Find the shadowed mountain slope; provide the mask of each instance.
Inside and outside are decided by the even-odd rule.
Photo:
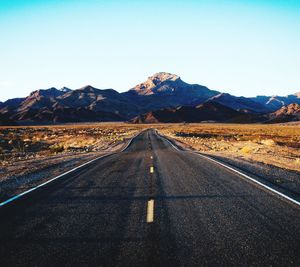
[[[209,98],[215,95],[219,94],[219,92],[208,89],[207,87],[196,84],[189,84],[181,80],[179,76],[172,74],[163,72],[159,72],[148,78],[147,81],[137,85],[124,94],[128,98],[135,103],[140,106],[140,113],[146,112],[163,108],[171,108],[180,106],[185,105],[189,105],[193,106],[205,102]]]
[[[24,99],[20,99],[14,100],[13,105],[9,103],[5,102],[0,110],[1,114],[13,121],[24,123],[53,123],[64,122],[107,121],[121,121],[127,119],[127,114],[136,110],[127,100],[117,92],[111,89],[101,90],[94,88],[90,86],[86,86],[77,90],[60,90],[53,88],[42,90],[33,91],[29,96]]]
[[[190,123],[197,122],[227,122],[246,123],[260,121],[261,119],[259,116],[240,112],[213,101],[209,101],[194,107],[188,106],[183,106],[178,108],[170,109],[165,109],[154,111],[138,116],[130,121],[133,123],[173,123],[186,122]]]
[[[300,104],[300,92],[291,95],[283,96],[258,96],[250,99],[261,104],[271,111],[275,111],[279,109],[284,106],[286,106],[293,103]]]
[[[0,124],[41,124],[70,122],[126,121],[139,116],[134,120],[149,121],[204,121],[208,120],[221,121],[236,120],[236,122],[250,122],[261,121],[261,117],[269,117],[260,115],[274,112],[282,107],[293,103],[300,104],[300,93],[284,97],[276,96],[272,97],[260,96],[254,98],[238,97],[212,90],[202,85],[185,83],[178,75],[165,72],[160,72],[151,76],[144,82],[137,85],[126,92],[120,93],[112,89],[98,89],[89,85],[78,89],[72,90],[66,87],[59,89],[53,88],[35,90],[28,97],[11,99],[0,104]],[[286,120],[295,118],[291,115],[285,115]],[[273,119],[276,115],[269,116]]]
[[[226,93],[222,93],[212,97],[207,101],[213,101],[221,104],[225,106],[229,107],[238,111],[242,111],[250,113],[265,113],[270,111],[267,107],[262,104],[258,102],[256,102],[248,98],[244,97],[237,97]]]

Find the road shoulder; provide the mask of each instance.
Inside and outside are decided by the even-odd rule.
[[[169,137],[167,137],[159,133],[162,136],[167,139],[175,146],[180,150],[195,152],[207,156],[236,170],[247,175],[264,184],[300,202],[300,175],[297,171],[292,171],[266,164],[232,157],[233,158],[212,154],[214,153],[203,153],[194,149],[190,146]]]

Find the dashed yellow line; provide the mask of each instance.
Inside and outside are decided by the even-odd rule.
[[[152,199],[148,201],[147,210],[147,223],[152,223],[154,220],[154,200]]]
[[[154,173],[154,167],[152,165],[150,168],[150,173]]]

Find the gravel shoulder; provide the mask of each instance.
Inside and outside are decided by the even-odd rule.
[[[13,162],[8,166],[0,168],[0,202],[7,200],[7,199],[36,186],[50,179],[100,156],[110,153],[120,151],[127,143],[129,139],[124,140],[107,147],[103,151],[80,153],[71,153],[71,152],[45,157],[41,157],[34,159],[24,160]]]
[[[228,155],[225,156],[219,153],[206,153],[200,152],[191,146],[189,145],[169,137],[165,137],[167,138],[181,149],[186,150],[197,152],[215,159],[246,174],[271,187],[300,201],[300,172],[285,169],[275,166],[251,160],[247,160],[233,155],[229,157]]]

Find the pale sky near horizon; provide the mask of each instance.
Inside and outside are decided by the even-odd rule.
[[[222,0],[172,0],[136,1],[116,0],[107,1],[95,0],[0,0],[0,101],[15,97],[22,97],[39,88],[60,87],[66,86],[73,89],[89,84],[101,89],[112,88],[120,92],[125,91],[143,81],[156,72],[165,71],[179,75],[186,82],[204,85],[212,89],[237,95],[251,96],[260,95],[285,95],[300,92],[300,1],[278,0]]]

